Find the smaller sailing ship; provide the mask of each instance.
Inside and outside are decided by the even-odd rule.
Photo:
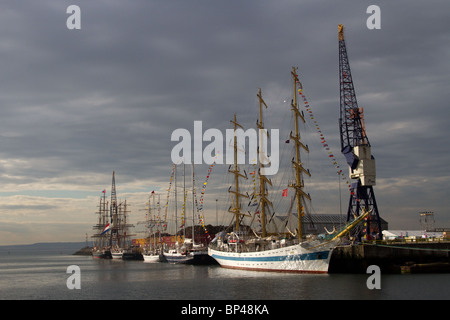
[[[191,239],[188,239],[184,236],[182,238],[183,242],[179,241],[178,231],[177,202],[177,196],[176,173],[176,165],[175,168],[175,207],[175,247],[171,248],[167,251],[163,252],[164,259],[170,263],[186,263],[195,258],[191,251],[192,243]],[[186,175],[185,164],[183,167],[183,175],[184,179],[183,188],[183,200],[182,223],[181,228],[183,233],[185,236],[186,214],[186,208],[187,196],[186,183],[185,179]],[[193,179],[192,185],[194,189],[194,177]]]
[[[157,238],[157,233],[160,238],[159,222],[160,212],[160,195],[158,195],[158,199],[156,203],[156,195],[154,191],[151,192],[148,203],[148,208],[146,226],[147,231],[148,229],[148,243],[144,249],[143,256],[144,262],[149,263],[153,263],[160,262],[160,249],[159,242]],[[157,215],[158,218],[155,217],[155,210]]]
[[[141,252],[140,248],[132,245],[131,237],[136,235],[129,233],[130,229],[135,227],[127,221],[129,212],[128,207],[127,200],[125,200],[118,205],[118,220],[119,222],[117,230],[116,239],[117,239],[116,246],[117,244],[119,254],[122,253],[122,260],[143,260],[143,256]]]
[[[144,262],[149,263],[153,263],[160,262],[160,256],[158,252],[144,252],[143,255]]]
[[[291,109],[293,113],[295,128],[290,134],[290,138],[294,143],[294,157],[292,161],[292,169],[296,178],[288,185],[296,192],[294,197],[297,211],[297,229],[294,234],[289,229],[283,234],[269,234],[266,229],[266,211],[274,207],[268,198],[268,189],[267,185],[271,185],[270,180],[262,174],[262,170],[258,170],[260,189],[258,194],[261,220],[261,233],[257,234],[254,230],[242,229],[240,224],[241,218],[248,214],[241,211],[240,199],[247,196],[241,193],[239,189],[239,178],[246,178],[240,172],[237,160],[237,140],[235,134],[234,143],[234,168],[228,171],[235,176],[235,188],[228,191],[234,195],[234,202],[229,211],[234,214],[236,224],[233,232],[228,233],[222,232],[211,242],[209,249],[209,255],[215,259],[222,267],[247,270],[307,273],[327,273],[332,252],[337,245],[341,242],[341,238],[365,218],[369,212],[362,214],[341,230],[320,238],[303,236],[302,216],[304,212],[305,201],[311,201],[310,196],[304,190],[303,175],[311,176],[309,170],[305,169],[301,159],[300,151],[309,152],[308,146],[304,145],[301,140],[299,128],[299,121],[305,122],[303,115],[299,110],[297,100],[297,91],[302,87],[294,67],[292,73],[294,93],[294,98],[291,103]],[[267,108],[260,91],[258,95],[259,101],[259,114],[258,129],[264,129],[262,111],[263,105]],[[239,125],[235,114],[233,123],[235,131]],[[265,154],[261,143],[257,152]],[[265,165],[260,164],[260,169]]]
[[[186,173],[185,166],[183,166],[184,175],[184,193],[181,230],[178,232],[177,219],[178,221],[177,212],[177,206],[175,206],[175,227],[177,231],[175,237],[175,247],[167,251],[163,252],[163,256],[166,261],[170,263],[197,264],[210,264],[215,262],[208,254],[208,246],[197,241],[196,236],[196,222],[195,215],[196,211],[195,190],[195,180],[194,165],[192,165],[192,226],[187,228],[186,225],[187,217],[186,212],[188,191],[186,189],[186,185],[185,181]],[[177,200],[176,175],[176,166],[174,166],[175,174],[175,203]],[[182,241],[178,241],[181,237]]]
[[[111,253],[112,259],[122,259],[123,255],[123,249],[122,249],[118,247],[115,247],[111,249]]]

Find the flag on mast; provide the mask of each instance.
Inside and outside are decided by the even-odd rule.
[[[110,223],[108,223],[104,228],[101,234],[102,235],[109,231],[111,227],[110,228]]]

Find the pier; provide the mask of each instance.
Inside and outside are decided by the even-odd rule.
[[[401,240],[364,242],[360,244],[337,247],[333,252],[330,263],[329,273],[366,273],[368,265],[376,265],[380,267],[382,273],[419,273],[450,272],[450,241],[447,240],[425,239],[419,240]]]

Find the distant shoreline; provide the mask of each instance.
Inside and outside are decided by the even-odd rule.
[[[44,242],[40,243],[27,244],[15,245],[0,245],[0,253],[5,253],[9,254],[17,252],[18,253],[48,252],[51,253],[51,252],[67,254],[73,254],[82,249],[82,248],[86,248],[86,242]],[[89,246],[89,242],[87,245]]]

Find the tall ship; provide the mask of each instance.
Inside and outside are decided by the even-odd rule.
[[[194,199],[195,193],[195,182],[194,165],[192,165],[192,222],[191,235],[186,234],[188,218],[188,212],[187,208],[188,202],[188,194],[189,192],[186,188],[186,172],[185,165],[183,165],[183,202],[181,216],[181,226],[178,228],[177,199],[176,170],[176,165],[175,167],[175,246],[162,253],[166,261],[170,263],[181,263],[185,264],[194,263],[195,256],[202,254],[199,245],[195,243],[195,203]],[[207,257],[207,248],[205,247],[203,252]]]
[[[92,237],[94,238],[94,249],[92,254],[94,258],[119,259],[134,259],[141,260],[143,255],[131,246],[131,236],[134,236],[128,232],[134,226],[127,221],[129,213],[127,201],[118,202],[117,198],[115,184],[115,173],[113,170],[112,179],[111,197],[109,202],[106,199],[106,190],[103,190],[103,194],[100,199],[98,223],[93,227],[96,232]]]
[[[179,220],[178,213],[177,185],[177,165],[174,165],[173,173],[174,179],[174,193],[175,197],[174,202],[175,207],[173,220],[175,225],[175,244],[163,251],[163,260],[169,263],[186,263],[194,258],[190,251],[190,240],[186,239],[185,234],[186,212],[187,196],[188,192],[186,189],[186,174],[185,165],[183,165],[183,197],[181,217],[181,226],[178,225]]]
[[[228,211],[234,215],[235,225],[233,231],[219,233],[209,246],[208,254],[218,262],[221,266],[226,268],[261,271],[304,273],[327,273],[332,252],[344,236],[367,216],[369,212],[365,212],[338,230],[334,230],[320,237],[305,235],[303,231],[302,219],[307,208],[307,203],[312,201],[310,195],[305,192],[304,176],[311,176],[310,171],[304,167],[301,157],[303,153],[309,153],[309,147],[302,142],[299,126],[300,121],[305,122],[304,114],[299,109],[297,95],[302,89],[302,85],[298,79],[297,68],[293,68],[291,73],[293,85],[293,98],[291,102],[291,109],[293,116],[294,127],[289,136],[289,141],[293,142],[293,156],[289,170],[295,175],[288,185],[294,193],[289,211],[285,217],[284,231],[268,232],[268,221],[273,219],[274,214],[273,205],[268,196],[268,189],[272,184],[271,179],[263,174],[264,164],[259,161],[259,168],[252,173],[258,176],[259,184],[259,190],[255,190],[253,196],[257,201],[260,230],[256,230],[248,226],[240,225],[244,218],[250,214],[242,210],[241,200],[250,196],[240,191],[240,179],[247,178],[246,173],[242,173],[239,167],[237,159],[238,149],[236,131],[238,127],[242,128],[237,121],[236,117],[231,121],[234,125],[235,134],[234,139],[234,166],[227,171],[234,176],[234,189],[230,187],[229,192],[234,202]],[[259,138],[258,155],[261,160],[266,154],[261,135],[267,134],[263,120],[263,108],[268,108],[262,97],[261,89],[257,95],[259,102],[259,118],[256,125],[259,130]],[[297,222],[288,224],[294,217]],[[291,211],[296,207],[296,213]]]
[[[180,215],[177,209],[178,205],[177,193],[177,165],[174,164],[171,180],[174,179],[174,207],[172,221],[175,226],[175,231],[174,242],[170,244],[165,244],[162,256],[162,260],[171,263],[194,264],[216,264],[215,260],[208,255],[208,246],[206,242],[209,238],[200,234],[201,230],[200,223],[203,223],[201,214],[203,199],[204,187],[202,191],[202,196],[200,200],[197,197],[194,168],[192,163],[191,175],[192,181],[191,190],[188,190],[186,184],[186,166],[183,164],[183,189],[182,210]],[[208,178],[211,171],[211,166],[206,177]],[[191,202],[188,201],[191,197]],[[168,205],[167,201],[166,210]]]
[[[109,213],[108,202],[106,199],[106,190],[102,190],[102,197],[100,197],[100,200],[97,213],[98,215],[98,223],[93,226],[94,234],[92,237],[94,244],[93,250],[92,252],[93,258],[100,259],[105,259],[112,258],[111,252],[109,247],[110,243],[110,238],[109,233],[111,226],[108,220]]]
[[[160,221],[160,208],[161,210],[160,201],[160,195],[158,195],[153,190],[149,198],[148,205],[147,218],[145,222],[146,226],[148,243],[145,245],[143,255],[144,262],[151,263],[160,262],[161,245],[160,236],[161,238]]]

